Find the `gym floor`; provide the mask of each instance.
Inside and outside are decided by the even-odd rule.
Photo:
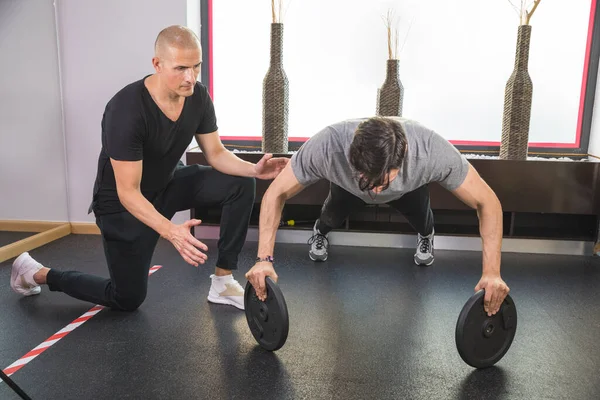
[[[509,352],[492,368],[476,371],[461,360],[453,338],[459,311],[472,294],[481,272],[481,257],[479,252],[436,251],[436,262],[428,269],[413,265],[411,249],[388,249],[332,247],[328,262],[315,264],[308,259],[306,245],[277,245],[279,283],[287,302],[290,318],[289,338],[283,348],[273,353],[260,349],[249,331],[243,311],[231,307],[210,304],[206,302],[212,269],[188,267],[168,242],[160,241],[152,264],[163,266],[149,278],[148,298],[138,311],[129,314],[103,309],[21,368],[10,377],[33,399],[400,399],[600,399],[600,347],[597,343],[600,333],[600,259],[589,257],[517,254],[503,254],[502,275],[509,286],[518,311],[518,331]],[[22,299],[9,288],[11,260],[0,264],[0,368],[7,367],[95,306],[43,288],[41,295]],[[71,235],[30,252],[46,266],[77,270],[106,276],[100,237]],[[235,276],[245,286],[244,272],[252,265],[256,243],[248,243],[241,257],[241,270]],[[5,384],[0,384],[0,399],[19,399]],[[208,241],[210,259],[215,259],[216,241]]]
[[[27,238],[36,234],[37,233],[29,232],[8,232],[0,231],[0,247],[2,247],[18,241]]]

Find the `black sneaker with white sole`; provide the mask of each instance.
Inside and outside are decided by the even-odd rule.
[[[426,266],[431,265],[434,261],[434,231],[429,236],[423,236],[418,234],[416,251],[414,256],[414,260],[417,265]]]

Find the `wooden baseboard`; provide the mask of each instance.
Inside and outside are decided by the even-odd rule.
[[[9,220],[0,220],[0,231],[13,232],[35,232],[37,233],[44,232],[66,224],[71,226],[71,233],[76,234],[88,234],[99,235],[100,231],[98,227],[95,223],[79,223],[57,222],[35,221]]]
[[[57,227],[61,226],[65,224],[65,222],[57,222],[35,221],[9,220],[0,220],[0,231],[19,232],[44,232]]]
[[[0,263],[15,257],[24,252],[29,251],[71,234],[71,227],[69,223],[65,223],[61,225],[37,234],[13,243],[0,248]]]
[[[100,231],[97,225],[93,223],[71,223],[71,233],[76,234],[99,235]]]

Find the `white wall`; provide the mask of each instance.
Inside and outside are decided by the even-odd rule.
[[[198,37],[201,37],[201,7],[200,0],[187,0],[187,27],[194,31]],[[198,78],[200,81],[200,76]]]
[[[124,86],[154,72],[151,62],[155,38],[161,29],[172,24],[186,25],[186,12],[188,5],[187,0],[99,0],[91,1],[69,0],[56,0],[58,9],[59,38],[64,98],[68,169],[69,199],[69,221],[74,222],[93,222],[93,214],[87,214],[96,173],[98,155],[101,145],[101,119],[106,104],[114,94]]]
[[[404,115],[421,121],[451,140],[499,141],[501,136],[504,89],[513,68],[518,18],[508,1],[449,0],[369,0],[367,7],[365,0],[284,0],[287,10],[284,21],[284,66],[290,82],[290,136],[311,136],[325,125],[341,119],[374,115],[377,89],[383,83],[387,56],[386,30],[381,17],[393,6],[400,19],[400,32],[403,39],[412,21],[412,27],[401,55],[401,78],[405,87]],[[591,0],[568,1],[542,1],[533,17],[529,69],[534,87],[530,141],[535,142],[574,142],[576,132]],[[227,0],[214,2],[214,97],[221,135],[261,136],[262,100],[262,81],[269,66],[270,1]]]
[[[67,221],[68,217],[64,142],[62,123],[57,44],[56,39],[55,11],[51,0],[1,0],[0,5],[0,91],[2,98],[0,109],[0,220],[11,220]]]

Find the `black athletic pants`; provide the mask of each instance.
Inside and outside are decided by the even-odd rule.
[[[433,213],[430,206],[430,199],[428,185],[423,186],[406,194],[399,199],[392,201],[387,204],[401,213],[407,220],[413,229],[425,237],[434,231],[434,220]],[[326,234],[332,230],[340,227],[351,212],[365,205],[366,202],[331,182],[329,194],[323,205],[320,217],[317,223],[317,227],[322,234]]]
[[[105,254],[110,274],[110,280],[76,271],[61,271],[52,268],[46,278],[50,290],[63,292],[75,298],[125,311],[134,311],[146,300],[147,282],[151,262],[159,234],[128,212],[121,213],[97,216],[96,222],[101,231]],[[225,175],[207,166],[194,165],[179,168],[165,190],[158,195],[152,202],[156,209],[169,220],[176,212],[193,208],[218,205],[222,206],[218,252],[217,267],[232,270],[237,269],[238,256],[244,244],[255,197],[255,179]]]

